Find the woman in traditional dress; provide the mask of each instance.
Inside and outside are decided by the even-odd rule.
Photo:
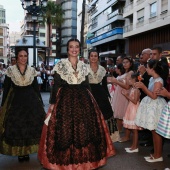
[[[106,164],[106,159],[107,157],[115,155],[115,151],[105,123],[104,119],[98,106],[90,91],[88,80],[89,71],[85,63],[77,59],[80,52],[80,44],[79,40],[75,39],[70,39],[67,44],[68,58],[62,60],[56,64],[53,70],[54,72],[54,84],[52,90],[50,101],[51,104],[49,108],[43,129],[42,134],[38,155],[38,157],[44,168],[55,170],[88,170],[95,169],[105,164]]]
[[[89,64],[87,65],[90,72],[88,76],[91,89],[93,95],[98,105],[101,110],[105,120],[109,128],[109,131],[113,142],[115,142],[119,140],[119,138],[116,139],[114,133],[116,131],[118,131],[116,126],[116,122],[113,117],[113,111],[110,103],[109,98],[111,98],[108,90],[107,84],[106,69],[100,65],[99,64],[99,55],[97,51],[95,50],[91,50],[89,53]]]
[[[45,116],[45,111],[44,111],[42,99],[40,94],[37,82],[37,75],[35,69],[27,65],[28,58],[28,54],[27,49],[21,49],[21,48],[16,51],[16,56],[17,64],[13,66],[8,67],[5,73],[6,75],[4,83],[4,89],[2,101],[1,105],[0,120],[0,153],[5,155],[18,156],[19,161],[29,160],[29,154],[37,152],[43,124]]]

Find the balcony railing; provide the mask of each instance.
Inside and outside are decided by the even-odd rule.
[[[35,30],[34,29],[34,27],[26,27],[26,30],[31,31]],[[36,31],[40,30],[38,29],[40,28],[36,27]]]
[[[93,29],[97,27],[98,23],[97,22],[91,25],[91,29]]]
[[[131,24],[123,27],[123,31],[124,33],[129,32],[133,30],[133,24],[131,22]]]
[[[150,18],[156,17],[156,12],[154,12],[150,14]]]
[[[116,10],[112,12],[113,13],[108,14],[108,20],[117,15],[122,15],[123,10],[121,13],[119,9]]]

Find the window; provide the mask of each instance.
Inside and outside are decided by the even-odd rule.
[[[40,33],[40,37],[45,37],[45,33]]]
[[[155,17],[156,15],[157,7],[157,3],[155,2],[151,4],[150,7],[150,17]]]
[[[0,38],[0,46],[3,46],[3,38]]]
[[[3,48],[0,48],[0,56],[3,56]]]
[[[137,18],[138,22],[143,22],[144,20],[144,8],[138,11],[137,12]]]
[[[161,3],[161,12],[164,12],[168,10],[168,0],[162,0]]]
[[[0,28],[0,36],[3,36],[3,30],[4,29]]]

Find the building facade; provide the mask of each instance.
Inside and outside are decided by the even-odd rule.
[[[87,44],[89,44],[94,48],[95,48],[99,51],[101,59],[107,57],[112,57],[114,58],[119,55],[124,55],[125,49],[125,40],[123,37],[123,28],[125,19],[123,17],[123,7],[125,3],[125,0],[119,0],[121,1],[113,0],[91,0],[93,1],[89,1],[89,11],[88,9],[89,16],[88,20],[89,22],[87,40]]]
[[[155,46],[160,46],[164,50],[170,50],[170,0],[127,0],[125,5],[124,10],[123,16],[125,19],[124,33],[123,36],[126,40],[126,45],[125,50],[126,54],[128,54],[134,57],[144,49],[147,48],[151,48]]]
[[[5,10],[1,4],[0,7],[0,24],[5,23],[6,23],[6,14]]]
[[[62,39],[61,46],[61,58],[63,58],[67,57],[67,41],[71,38],[77,38],[77,0],[60,0],[61,2],[62,8],[64,12],[64,21],[61,27],[61,41]]]
[[[6,12],[2,5],[0,5],[0,61],[5,63],[6,64],[7,64],[10,56],[9,55],[10,52],[9,47],[9,26],[10,25],[6,24]]]

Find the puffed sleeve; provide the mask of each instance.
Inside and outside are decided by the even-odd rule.
[[[3,106],[7,97],[11,87],[12,87],[12,82],[10,77],[6,76],[5,75],[4,86],[3,95],[2,99],[1,106]]]

